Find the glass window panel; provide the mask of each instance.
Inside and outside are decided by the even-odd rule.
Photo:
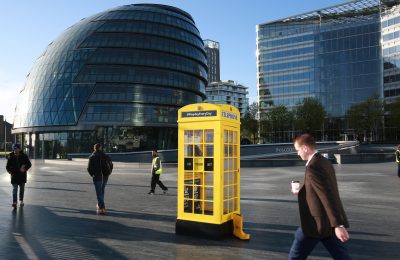
[[[236,144],[237,144],[237,133],[235,130],[233,133],[233,143]]]
[[[224,143],[228,143],[228,131],[226,130],[224,130]]]
[[[238,153],[237,150],[238,152],[238,145],[234,145],[232,146],[233,150],[233,157],[237,157]]]
[[[214,139],[214,131],[212,130],[206,130],[204,131],[205,137],[205,142],[208,143],[213,143]]]
[[[224,171],[228,171],[229,169],[229,162],[227,158],[225,158],[224,161]]]
[[[214,155],[214,145],[205,145],[205,152],[206,152],[205,156],[208,157],[213,157]]]
[[[224,156],[227,157],[228,157],[229,151],[229,147],[226,143],[224,146]]]
[[[184,145],[185,147],[184,151],[184,155],[185,157],[189,157],[193,156],[193,145]]]
[[[193,141],[193,131],[191,130],[185,130],[184,133],[184,137],[185,143],[192,143]]]
[[[204,205],[204,214],[207,215],[213,215],[213,202],[205,202]]]
[[[214,183],[214,172],[206,172],[204,173],[205,175],[204,185],[211,186],[213,187]]]
[[[199,200],[195,200],[193,201],[194,205],[194,213],[197,214],[202,214],[202,204],[203,202]]]
[[[212,188],[205,188],[205,195],[204,199],[206,200],[210,200],[213,201],[213,193],[214,189]]]
[[[230,199],[232,196],[231,192],[229,191],[231,191],[230,186],[224,186],[224,200]]]
[[[203,145],[201,144],[198,144],[194,145],[194,150],[195,156],[199,157],[203,156],[203,147],[202,149]]]
[[[195,130],[194,133],[194,142],[197,143],[202,143],[203,141],[203,131],[201,130]]]
[[[184,200],[184,212],[187,213],[193,213],[192,202],[192,200]]]
[[[228,142],[231,143],[233,142],[233,135],[232,131],[229,131],[228,134],[229,138],[228,136]]]

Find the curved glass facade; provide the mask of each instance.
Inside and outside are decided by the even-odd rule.
[[[82,20],[69,28],[59,37],[49,45],[45,51],[37,60],[28,76],[17,105],[14,121],[14,133],[19,133],[18,138],[33,152],[32,157],[41,158],[64,157],[67,153],[82,152],[90,152],[94,142],[104,142],[107,151],[119,152],[136,151],[154,149],[169,149],[177,147],[177,111],[180,107],[193,103],[202,102],[205,98],[205,87],[207,83],[207,62],[202,40],[193,20],[189,14],[177,8],[163,5],[145,4],[134,4],[111,9]]]
[[[299,104],[307,97],[314,97],[318,99],[331,117],[343,117],[350,106],[364,101],[371,96],[382,96],[383,75],[382,66],[379,2],[375,1],[373,6],[366,1],[360,0],[358,4],[348,3],[338,6],[319,10],[257,26],[257,45],[258,87],[259,105],[260,111],[268,111],[271,107],[281,105],[292,108]]]

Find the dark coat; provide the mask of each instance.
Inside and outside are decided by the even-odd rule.
[[[332,236],[334,233],[334,228],[340,225],[349,226],[348,222],[339,194],[335,172],[330,161],[317,152],[313,157],[307,166],[305,173],[304,184],[300,190],[298,196],[301,224],[304,233],[308,236],[318,238],[322,238]]]
[[[89,174],[93,179],[93,181],[107,181],[108,179],[108,175],[104,174],[103,174],[101,166],[101,159],[106,158],[104,159],[110,160],[109,156],[104,153],[105,152],[99,151],[95,151],[90,155],[87,169]]]
[[[11,184],[22,184],[27,182],[27,170],[31,168],[31,163],[27,155],[25,154],[21,151],[19,155],[17,157],[14,152],[10,153],[8,157],[6,168],[8,172],[11,176]],[[25,172],[21,172],[20,170],[23,165],[26,170]]]

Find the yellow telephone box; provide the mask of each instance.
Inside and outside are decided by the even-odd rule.
[[[240,214],[240,114],[237,108],[229,105],[220,105],[204,103],[186,105],[178,111],[178,210],[176,226],[176,233],[203,236],[214,238],[221,238],[233,232],[233,214]]]

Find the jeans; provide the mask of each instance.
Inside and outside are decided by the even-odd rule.
[[[318,243],[318,242],[322,242],[324,246],[329,252],[333,259],[338,260],[350,260],[351,258],[348,253],[347,246],[346,248],[345,244],[338,239],[334,233],[331,237],[320,239],[316,238],[306,237],[301,228],[299,227],[296,231],[294,237],[295,237],[292,245],[290,251],[288,259],[291,260],[301,260],[306,259]]]
[[[94,185],[95,187],[98,204],[98,207],[101,208],[105,208],[104,197],[105,191],[105,187],[107,183],[106,179],[104,182],[104,180],[102,181],[94,181]]]
[[[19,196],[19,200],[23,202],[24,196],[25,183],[21,183],[23,184],[12,184],[13,188],[13,203],[17,203],[18,186],[20,187]]]

